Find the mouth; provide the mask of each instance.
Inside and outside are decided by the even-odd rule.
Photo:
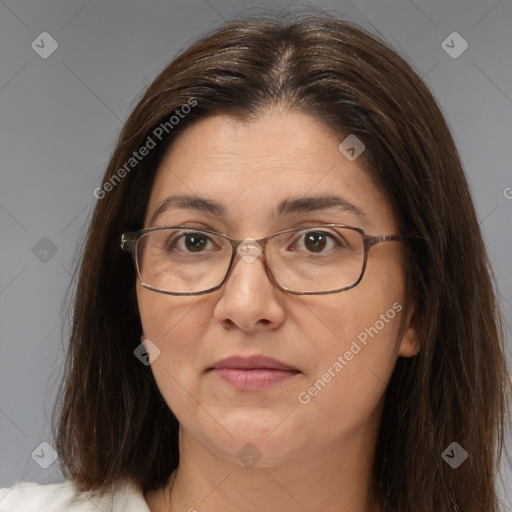
[[[238,389],[249,390],[259,390],[267,388],[289,380],[301,373],[299,370],[275,359],[260,355],[246,357],[242,356],[235,356],[220,360],[207,370],[217,375],[223,380],[232,386]]]

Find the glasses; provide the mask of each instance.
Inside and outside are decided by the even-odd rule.
[[[250,237],[243,240],[233,239],[224,234],[205,229],[188,226],[172,226],[148,228],[121,235],[120,246],[133,257],[138,279],[143,286],[156,292],[172,295],[198,295],[212,292],[220,288],[228,278],[237,254],[248,263],[252,263],[261,255],[266,272],[271,281],[283,292],[301,295],[337,293],[355,287],[361,280],[364,274],[370,248],[379,243],[393,241],[404,241],[411,237],[407,235],[369,235],[361,228],[339,224],[325,224],[311,227],[288,229],[257,240]]]

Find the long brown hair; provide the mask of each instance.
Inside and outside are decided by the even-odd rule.
[[[503,330],[489,262],[467,182],[456,147],[436,100],[410,65],[377,37],[353,24],[317,10],[281,16],[251,16],[230,21],[193,44],[173,60],[150,85],[125,124],[105,174],[101,190],[80,254],[68,351],[61,397],[54,414],[55,437],[63,473],[85,490],[101,492],[125,478],[132,478],[146,491],[163,486],[178,463],[178,421],[161,396],[149,367],[144,367],[132,352],[140,342],[141,326],[135,295],[135,275],[131,259],[119,249],[119,234],[141,228],[158,162],[176,136],[195,120],[221,112],[247,121],[278,105],[311,115],[340,137],[354,133],[367,147],[360,160],[393,206],[401,232],[419,234],[424,241],[407,245],[406,289],[417,310],[415,321],[421,335],[421,351],[411,359],[399,358],[387,390],[374,465],[374,480],[387,512],[497,512],[496,476],[508,420],[510,381],[506,365]],[[455,470],[442,459],[442,452],[455,441],[469,454],[467,460]],[[149,137],[158,144],[134,165],[127,167],[133,152],[146,145]],[[169,120],[178,109],[183,113],[178,122]]]

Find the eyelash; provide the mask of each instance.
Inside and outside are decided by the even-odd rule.
[[[304,235],[311,233],[320,233],[328,239],[333,246],[329,249],[318,254],[325,256],[331,249],[347,247],[346,241],[338,237],[327,229],[311,229],[305,228],[302,235],[295,234],[294,238],[289,240],[290,245],[296,246],[301,243],[304,243]],[[193,228],[191,230],[167,240],[166,245],[167,250],[171,250],[177,248],[177,246],[185,241],[188,234],[194,234]],[[209,244],[213,241],[211,239],[207,234],[203,234]],[[178,249],[185,253],[182,249]]]

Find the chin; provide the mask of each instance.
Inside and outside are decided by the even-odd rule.
[[[291,423],[284,425],[291,418],[285,419],[287,414],[280,416],[279,421],[265,421],[259,413],[259,420],[255,421],[249,416],[237,419],[236,423],[224,422],[223,425],[231,436],[219,426],[222,432],[212,438],[210,434],[204,433],[207,442],[213,450],[217,452],[226,461],[238,463],[244,466],[249,466],[251,461],[257,460],[258,467],[272,467],[281,463],[286,459],[292,461],[307,443],[307,440],[311,438],[304,429],[293,430]]]

